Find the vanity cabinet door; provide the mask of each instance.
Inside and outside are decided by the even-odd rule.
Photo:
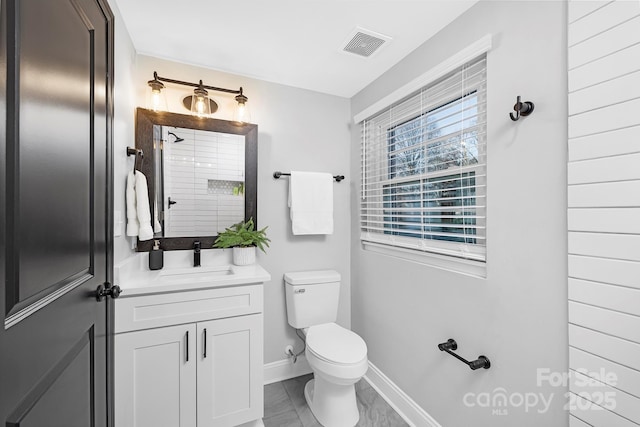
[[[197,323],[198,345],[198,354],[197,409],[198,427],[219,427],[234,426],[263,417],[263,326],[262,314],[251,315]]]
[[[196,328],[195,323],[119,334],[115,335],[115,386],[117,391],[115,395],[115,427],[196,427]]]

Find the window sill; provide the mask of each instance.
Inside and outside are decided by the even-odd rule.
[[[364,250],[429,266],[452,272],[480,278],[486,278],[486,262],[474,261],[431,253],[426,252],[365,241],[360,241]]]

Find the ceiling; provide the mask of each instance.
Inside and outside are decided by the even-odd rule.
[[[358,0],[115,0],[138,53],[296,87],[344,97],[353,96],[474,4],[478,0],[388,0],[380,1]],[[342,52],[357,26],[393,38],[368,58]]]

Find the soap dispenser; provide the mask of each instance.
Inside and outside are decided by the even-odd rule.
[[[153,248],[149,253],[149,270],[158,270],[163,268],[163,251],[160,247],[160,240],[154,240],[154,244]]]

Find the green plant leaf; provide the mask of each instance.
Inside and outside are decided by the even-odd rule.
[[[260,230],[255,230],[255,224],[252,217],[247,222],[239,222],[221,232],[215,241],[213,247],[218,248],[245,247],[255,246],[266,253],[265,247],[269,247],[270,240],[266,235],[267,226]]]

